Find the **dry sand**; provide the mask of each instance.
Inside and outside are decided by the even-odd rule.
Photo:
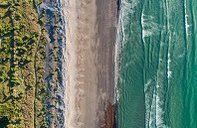
[[[66,29],[67,36],[66,45],[67,78],[66,89],[66,96],[68,105],[68,109],[67,118],[65,123],[68,128],[98,128],[105,127],[105,110],[107,110],[107,104],[113,102],[114,90],[114,51],[116,32],[117,13],[117,9],[116,0],[70,0],[66,5],[64,12],[66,17],[67,24]]]

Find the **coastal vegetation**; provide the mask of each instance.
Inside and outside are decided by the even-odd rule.
[[[108,128],[116,127],[116,105],[114,102],[114,47],[116,41],[117,1],[109,0],[91,0],[93,1],[85,0],[76,2],[74,1],[69,1],[69,4],[61,0],[0,0],[0,128],[62,128],[65,124],[70,128],[84,127],[91,128],[97,127]]]
[[[47,111],[46,104],[46,100],[48,93],[46,85],[44,79],[45,72],[44,71],[44,61],[43,61],[46,57],[45,49],[47,42],[47,37],[46,28],[42,25],[45,21],[45,13],[43,12],[39,15],[38,15],[36,6],[42,2],[38,0],[31,1],[33,0],[0,0],[0,119],[1,127],[16,128],[29,128],[38,127],[43,128],[47,127],[46,115]]]

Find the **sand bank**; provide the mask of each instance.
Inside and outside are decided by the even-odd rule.
[[[114,90],[114,50],[116,33],[117,11],[117,4],[116,0],[70,0],[67,4],[65,8],[65,12],[67,24],[66,28],[67,28],[66,52],[67,72],[67,87],[66,92],[68,103],[68,110],[66,124],[67,128],[110,128],[111,126],[105,123],[106,111],[109,107],[107,106],[113,102]]]

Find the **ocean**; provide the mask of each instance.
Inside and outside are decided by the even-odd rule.
[[[121,0],[121,8],[119,18],[119,28],[118,32],[120,47],[119,61],[118,90],[118,115],[117,113],[118,128],[197,128],[197,0]]]

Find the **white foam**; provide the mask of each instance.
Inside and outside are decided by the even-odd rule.
[[[168,57],[166,58],[168,58],[167,63],[167,77],[169,80],[170,76],[171,78],[172,72],[170,69],[170,65],[171,61],[170,57],[170,53],[168,53]]]
[[[189,33],[189,26],[190,28],[189,21],[189,15],[187,13],[187,2],[188,1],[184,0],[184,4],[185,18],[185,25],[186,35],[188,39]]]
[[[148,87],[151,85],[152,80],[150,78],[147,82],[146,84],[145,82],[144,88],[144,92],[147,92]]]
[[[161,106],[162,104],[163,106],[163,102],[160,98],[158,94],[156,96],[156,126],[159,127],[163,126],[164,125],[164,121],[163,116],[164,112]]]
[[[119,62],[120,64],[119,60],[120,50],[121,52],[120,41],[119,35],[117,32],[116,40],[115,49],[115,53],[114,57],[116,58],[114,58],[115,64],[115,72],[114,81],[115,85],[114,89],[115,95],[114,103],[116,103],[116,101],[119,101],[119,97],[118,82],[118,78],[120,77],[119,74]],[[118,30],[116,31],[119,31],[119,27]]]
[[[158,88],[159,89],[158,87],[156,91],[156,88],[154,88],[153,92],[150,93],[153,93],[151,98],[150,94],[148,93],[149,92],[145,93],[145,99],[146,97],[145,104],[146,110],[145,117],[145,121],[146,121],[145,125],[147,125],[144,127],[149,128],[147,127],[152,128],[158,128],[156,127],[163,128],[167,128],[169,127],[165,124],[164,119],[164,112],[162,107],[164,103],[161,99],[157,92]],[[155,85],[158,86],[162,86],[160,85]],[[149,104],[150,103],[152,104]]]
[[[167,76],[169,79],[172,75],[172,71],[167,71]]]
[[[156,93],[154,88],[153,96],[151,106],[150,110],[151,108],[150,112],[150,116],[149,114],[150,118],[148,123],[149,125],[149,127],[151,127],[155,126],[156,121],[155,123],[156,116],[155,118],[156,112],[156,103],[155,98],[156,100]]]
[[[152,16],[148,15],[148,16],[143,13],[142,12],[141,20],[142,30],[142,34],[143,38],[149,37],[154,35],[158,35],[160,30],[162,27],[162,26],[157,23],[154,22],[155,18]]]
[[[189,33],[189,27],[190,27],[188,18],[189,18],[187,14],[185,16],[185,24],[186,34],[188,37]]]
[[[159,92],[163,91],[163,86],[166,86],[163,84],[159,84],[159,81],[157,80],[155,95],[156,95],[155,106],[156,107],[155,110],[155,115],[156,127],[163,128],[167,128],[169,127],[165,124],[164,117],[165,111],[163,110],[164,104],[163,98],[162,100],[161,97],[163,97],[162,93],[159,94]]]
[[[121,0],[121,8],[119,16],[119,23],[121,27],[119,33],[120,35],[121,33],[122,39],[121,37],[122,42],[121,40],[121,44],[124,48],[124,44],[127,42],[128,38],[128,34],[126,33],[125,32],[127,28],[127,25],[130,24],[131,20],[130,22],[130,14],[133,14],[135,9],[134,8],[139,4],[139,0],[132,0],[132,2],[128,2],[127,0]]]

